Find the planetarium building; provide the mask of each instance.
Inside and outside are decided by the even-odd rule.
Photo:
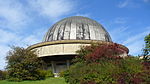
[[[48,30],[43,39],[43,42],[30,46],[29,49],[34,50],[36,50],[37,55],[41,58],[48,64],[48,68],[52,70],[54,74],[55,73],[58,73],[68,68],[71,64],[71,60],[77,55],[76,51],[80,49],[81,46],[86,46],[91,45],[91,43],[111,44],[113,43],[109,34],[102,25],[95,21],[86,17],[78,16],[74,16],[72,17],[64,18],[56,23]],[[127,56],[128,52],[129,51],[122,53],[121,56]],[[127,50],[129,49],[122,45],[121,46]]]

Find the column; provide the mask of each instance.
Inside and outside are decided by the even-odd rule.
[[[70,63],[69,59],[68,61],[67,59],[67,69],[69,69]]]
[[[55,73],[55,66],[54,61],[51,61],[52,72]]]

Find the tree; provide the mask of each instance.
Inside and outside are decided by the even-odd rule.
[[[7,77],[7,71],[4,71],[0,70],[0,80],[5,80]]]
[[[144,61],[142,62],[144,69],[143,69],[146,75],[147,73],[148,75],[144,77],[147,78],[147,81],[150,82],[150,78],[149,80],[150,76],[150,32],[147,36],[146,35],[144,39],[145,43],[145,48],[143,50],[143,57]]]
[[[147,37],[146,35],[144,39],[145,43],[145,48],[143,50],[143,56],[144,60],[149,60],[150,59],[149,54],[150,56],[150,34],[147,35]]]
[[[32,51],[24,48],[18,47],[12,47],[12,48],[8,53],[7,57],[6,58],[8,65],[7,63],[7,68],[6,68],[8,72],[9,78],[8,76],[9,80],[15,81],[28,80],[33,80],[44,79],[46,74],[42,73],[44,74],[41,74],[44,67],[44,63],[40,58],[39,59],[35,53],[35,51]]]

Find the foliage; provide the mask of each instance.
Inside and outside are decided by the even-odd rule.
[[[7,71],[4,71],[0,70],[0,80],[5,80],[6,79],[8,74]]]
[[[122,58],[118,55],[121,55],[123,53],[129,51],[125,49],[127,48],[123,48],[121,45],[114,43],[110,44],[93,44],[90,46],[84,46],[80,48],[82,49],[76,52],[79,53],[75,60],[73,61],[76,62],[81,62],[85,61],[89,63],[95,62],[99,62],[99,61],[104,59],[107,60],[119,59]]]
[[[142,61],[143,69],[143,73],[140,75],[142,75],[144,80],[145,80],[146,83],[149,83],[150,81],[150,61],[144,61],[143,63]]]
[[[60,72],[59,76],[60,74],[60,77],[64,77],[66,82],[69,82],[69,70],[65,70],[65,71]]]
[[[144,40],[146,45],[145,47],[150,53],[150,34],[146,36]]]
[[[50,70],[45,70],[46,72],[46,78],[53,77],[54,77],[54,75],[52,71]]]
[[[39,76],[40,78],[37,79],[43,79],[51,77],[54,77],[54,75],[51,70],[38,70]]]
[[[149,58],[150,54],[150,34],[146,36],[144,40],[145,42],[145,49],[144,47],[143,52],[144,60],[149,60],[150,62],[150,56]]]
[[[39,58],[37,56],[34,51],[29,50],[24,48],[16,47],[12,47],[12,50],[10,50],[7,57],[6,58],[8,65],[7,64],[8,76],[9,74],[8,80],[15,81],[30,80],[37,80],[44,79],[46,74],[45,75],[42,71],[44,68],[44,62]]]
[[[69,73],[70,79],[68,80],[70,84],[74,84],[81,83],[86,84],[90,82],[103,84],[104,83],[113,82],[114,79],[111,79],[110,75],[109,75],[112,71],[113,70],[106,67],[105,67],[105,63],[104,65],[92,63],[87,65],[83,63],[79,63],[77,64],[73,67],[70,68],[70,75]],[[111,67],[113,67],[113,65],[106,64],[109,65]],[[111,71],[110,72],[110,73],[107,71],[105,71],[107,70]],[[104,68],[102,68],[103,66]],[[107,69],[105,70],[104,69],[105,69]]]
[[[132,74],[135,75],[141,72],[142,66],[140,65],[140,61],[138,59],[132,58],[132,60],[129,56],[129,58],[121,59],[123,60],[118,61],[118,64],[115,60],[111,61],[113,60],[108,61],[104,61],[100,63],[87,63],[89,64],[83,63],[77,63],[71,67],[69,71],[69,75],[68,78],[70,79],[66,80],[71,84],[75,84],[79,83],[88,84],[88,82],[92,82],[96,84],[111,84],[118,83],[123,84],[124,82],[128,82],[125,84],[127,84],[132,81],[130,80],[133,79],[133,76],[129,76]]]
[[[68,74],[64,76],[65,80],[71,84],[135,84],[148,83],[149,79],[148,78],[150,74],[149,73],[148,75],[149,69],[144,69],[145,67],[142,61],[135,57],[126,56],[125,58],[120,57],[120,54],[127,51],[119,45],[117,44],[108,44],[110,45],[104,44],[95,44],[93,45],[80,48],[82,49],[78,51],[76,51],[80,54],[74,59],[74,63],[70,68],[67,73]],[[146,63],[145,65],[147,65]],[[146,72],[147,74],[145,74]]]

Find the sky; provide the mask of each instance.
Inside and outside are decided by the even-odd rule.
[[[5,58],[8,54],[9,49],[10,51],[10,46],[14,46],[27,47],[33,44],[41,42],[45,34],[52,25],[56,22],[64,18],[72,16],[83,16],[88,17],[95,20],[104,26],[105,28],[109,33],[113,41],[117,43],[122,44],[129,48],[130,52],[128,53],[135,56],[142,54],[142,48],[144,48],[144,37],[150,33],[150,0],[0,0],[0,54],[0,70],[4,70],[7,63],[6,62]]]

